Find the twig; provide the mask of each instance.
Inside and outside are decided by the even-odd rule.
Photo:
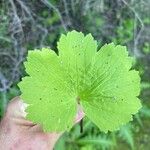
[[[136,11],[135,10],[135,9],[130,6],[126,1],[127,0],[122,0],[123,3],[134,13],[135,17],[136,20],[136,17],[139,21],[141,25],[141,28],[137,35],[136,34],[134,31],[134,35],[136,35],[136,37],[134,37],[134,53],[136,57],[141,57],[142,54],[140,53],[137,47],[140,37],[144,29],[144,25],[143,22]],[[133,28],[136,29],[136,28],[137,27]]]

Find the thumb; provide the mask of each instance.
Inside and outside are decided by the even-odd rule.
[[[23,103],[24,102],[20,99],[19,95],[18,97],[13,98],[8,105],[6,112],[7,119],[8,118],[13,118],[17,120],[15,121],[20,121],[25,123],[22,124],[27,125],[33,125],[33,123],[32,122],[25,119],[26,114],[25,109],[27,108],[27,104]],[[75,117],[74,122],[75,124],[79,122],[80,122],[80,121],[85,115],[80,105],[78,103],[77,112],[77,113]]]
[[[8,115],[8,116],[17,118],[18,116],[18,118],[23,117],[27,116],[26,115],[25,110],[27,106],[27,104],[23,103],[23,102],[18,95],[17,97],[13,98],[9,103],[6,110],[6,115]]]
[[[3,118],[8,118],[6,119],[11,120],[12,123],[16,125],[31,126],[34,124],[30,121],[25,119],[26,114],[25,109],[27,108],[27,104],[26,104],[21,100],[19,96],[14,98],[9,102],[9,103],[6,110],[5,117]]]

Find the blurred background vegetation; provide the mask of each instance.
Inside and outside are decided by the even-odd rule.
[[[143,107],[138,114],[134,116],[134,120],[121,128],[120,131],[106,134],[102,133],[95,125],[86,118],[84,120],[83,133],[80,133],[80,126],[78,125],[72,128],[71,133],[65,133],[57,143],[55,149],[58,150],[128,150],[150,150],[150,1],[148,0],[37,0],[0,0],[0,118],[1,118],[10,99],[20,94],[17,84],[20,80],[24,73],[23,61],[25,60],[28,50],[30,50],[48,46],[56,50],[56,45],[61,33],[65,33],[70,30],[74,29],[87,33],[91,33],[99,43],[100,47],[105,43],[113,42],[117,44],[126,45],[128,48],[130,55],[134,57],[134,68],[140,71],[141,81],[141,93],[140,97]]]

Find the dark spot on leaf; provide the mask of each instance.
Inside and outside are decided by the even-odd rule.
[[[74,45],[73,48],[76,48],[77,46],[78,45]]]
[[[42,98],[39,99],[42,100]]]

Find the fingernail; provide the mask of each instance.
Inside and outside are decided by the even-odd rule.
[[[26,117],[27,113],[26,111],[25,111],[28,106],[28,104],[27,104],[23,102],[22,102],[20,107],[22,116],[25,117]]]

